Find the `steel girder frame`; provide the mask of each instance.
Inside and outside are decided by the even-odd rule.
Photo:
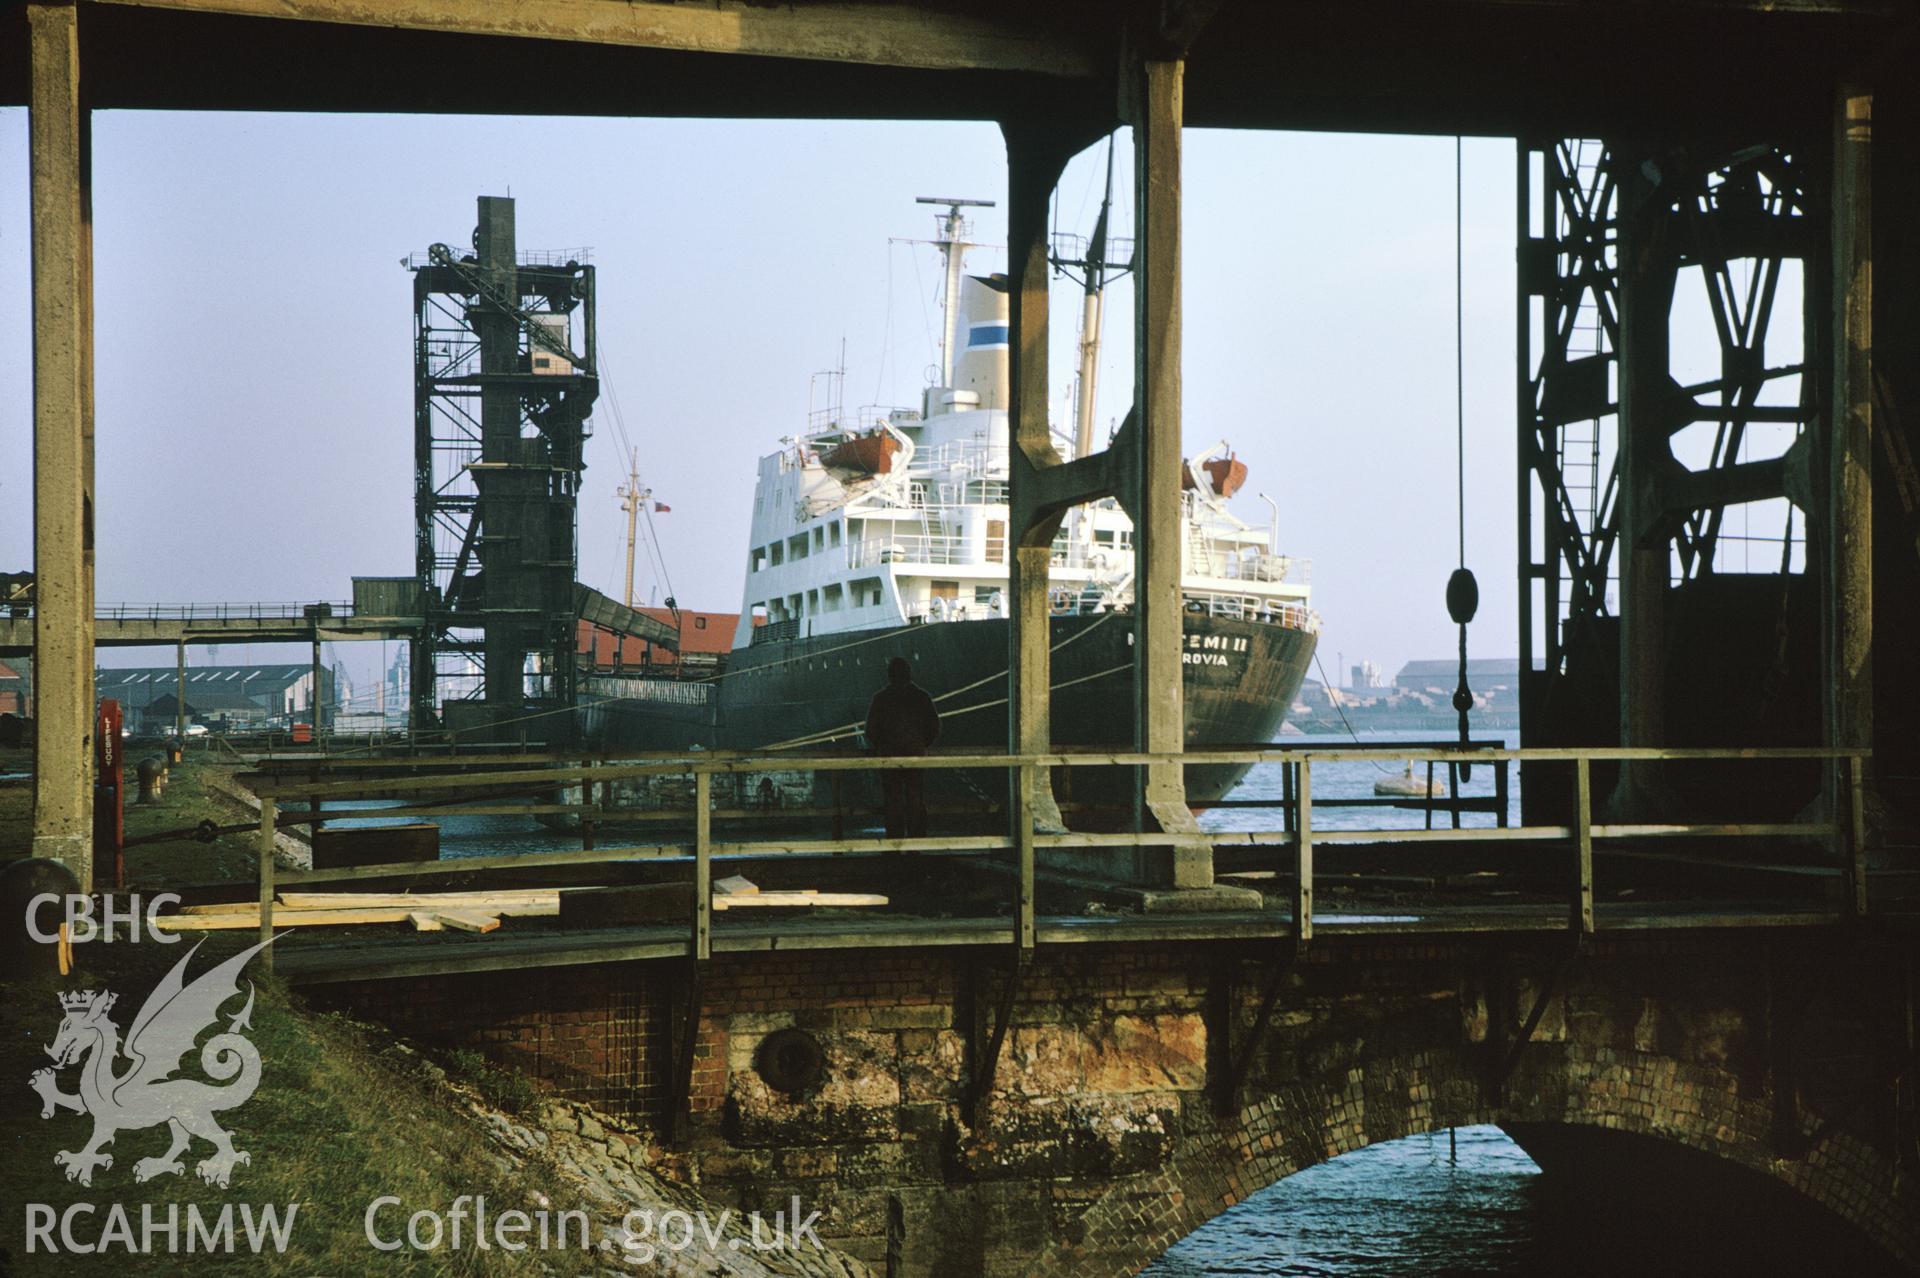
[[[442,724],[444,698],[486,703],[488,722],[514,721],[507,735],[546,738],[569,724],[543,716],[573,704],[575,688],[576,507],[589,414],[597,396],[594,267],[576,260],[513,251],[508,228],[504,261],[440,249],[408,264],[414,273],[415,437],[415,571],[426,606],[426,623],[412,653],[411,712],[416,729]],[[534,673],[524,671],[528,653],[537,659]],[[510,228],[511,210],[496,214]]]
[[[1817,205],[1805,150],[1769,144],[1705,149],[1628,147],[1592,139],[1523,139],[1518,146],[1517,378],[1520,655],[1522,662],[1522,729],[1528,744],[1603,744],[1636,736],[1614,683],[1622,648],[1637,650],[1622,628],[1659,622],[1623,597],[1623,568],[1635,552],[1658,580],[1649,614],[1689,583],[1722,573],[1797,575],[1806,571],[1808,530],[1819,489],[1812,481],[1824,290]],[[1736,533],[1729,513],[1762,520],[1760,534]],[[1801,295],[1801,314],[1781,318],[1783,288]],[[1709,372],[1683,379],[1673,373],[1683,360]],[[1622,368],[1623,326],[1635,365]],[[1656,672],[1630,699],[1662,686]],[[1757,566],[1750,549],[1768,543]]]

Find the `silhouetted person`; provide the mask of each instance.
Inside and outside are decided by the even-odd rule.
[[[888,663],[888,684],[872,697],[864,729],[871,749],[879,756],[924,756],[939,737],[939,716],[929,694],[912,681],[910,663],[897,656]],[[881,774],[887,837],[926,837],[928,826],[923,769],[883,769]]]

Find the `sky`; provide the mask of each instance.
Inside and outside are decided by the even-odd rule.
[[[514,196],[522,249],[591,247],[597,274],[603,388],[579,508],[580,579],[617,597],[624,568],[621,432],[638,448],[641,479],[671,511],[655,518],[665,579],[642,549],[636,593],[706,610],[739,610],[756,460],[804,424],[813,375],[846,360],[846,404],[914,404],[937,355],[939,270],[925,194],[1005,200],[1004,145],[992,125],[99,112],[95,121],[98,598],[104,602],[345,600],[352,575],[411,575],[411,283],[400,259],[435,242],[466,243],[478,194]],[[1279,503],[1279,550],[1310,561],[1326,670],[1372,659],[1390,676],[1404,661],[1453,653],[1443,587],[1455,563],[1455,141],[1451,139],[1189,130],[1185,152],[1184,432],[1189,453],[1225,437],[1252,471],[1235,513],[1264,527],[1263,491]],[[1463,154],[1467,558],[1482,587],[1474,655],[1514,654],[1513,142],[1466,139]],[[31,330],[25,111],[0,109],[0,571],[31,566]],[[1109,290],[1099,421],[1116,421],[1131,398],[1130,289]],[[1057,191],[1060,229],[1090,231],[1104,173],[1104,144],[1074,160]],[[1054,290],[1052,398],[1058,426],[1067,428],[1078,287],[1060,280]],[[1004,208],[977,210],[975,273],[1004,268]],[[339,645],[339,659],[363,679],[381,658],[376,645]],[[103,664],[168,664],[166,650],[107,650]],[[1125,132],[1121,133],[1118,233],[1131,233]]]

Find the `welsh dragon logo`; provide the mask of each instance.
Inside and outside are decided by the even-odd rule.
[[[200,1048],[200,1067],[213,1082],[173,1077],[203,1031],[218,1022],[222,1005],[238,995],[241,969],[271,940],[250,947],[186,984],[183,976],[200,943],[188,951],[144,1001],[123,1041],[109,1014],[117,995],[103,990],[60,994],[64,1018],[48,1051],[56,1066],[35,1071],[28,1083],[43,1099],[43,1120],[62,1108],[91,1115],[95,1124],[91,1138],[81,1150],[56,1152],[54,1160],[70,1180],[91,1186],[94,1169],[111,1169],[113,1157],[104,1151],[119,1132],[167,1124],[172,1142],[163,1156],[142,1158],[133,1166],[136,1182],[185,1171],[180,1157],[195,1136],[214,1145],[214,1152],[195,1166],[204,1182],[225,1188],[236,1166],[251,1161],[213,1116],[246,1103],[259,1085],[261,1062],[257,1049],[241,1032],[249,1027],[255,992],[248,981],[245,1005]],[[80,1064],[78,1093],[60,1092],[55,1071]],[[114,1069],[121,1055],[130,1062],[123,1071]]]

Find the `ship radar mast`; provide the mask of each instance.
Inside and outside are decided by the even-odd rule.
[[[1093,452],[1093,433],[1104,292],[1109,281],[1131,271],[1133,240],[1109,236],[1114,170],[1114,138],[1110,134],[1104,195],[1090,240],[1055,233],[1050,260],[1055,269],[1082,283],[1083,305],[1078,353],[1079,359],[1075,410],[1074,457],[1086,457]]]
[[[972,230],[960,210],[969,207],[993,208],[995,201],[953,197],[917,197],[916,203],[945,206],[948,211],[941,220],[939,237],[935,242],[942,251],[944,263],[943,331],[941,351],[941,387],[953,385],[955,358],[954,350],[958,320],[957,301],[965,251],[970,245],[964,237]]]

